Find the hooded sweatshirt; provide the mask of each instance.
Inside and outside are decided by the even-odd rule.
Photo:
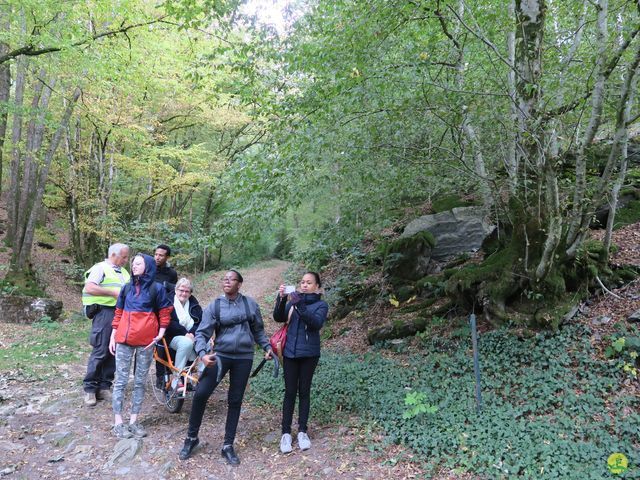
[[[155,279],[156,267],[154,259],[150,255],[142,254],[146,268],[142,275],[132,275],[128,286],[122,289],[118,298],[112,326],[116,332],[115,339],[116,343],[122,343],[131,346],[148,346],[157,335],[160,327],[166,328],[169,324],[171,312],[174,307],[165,294],[165,289],[159,286],[155,289],[155,295],[153,299],[151,287]]]

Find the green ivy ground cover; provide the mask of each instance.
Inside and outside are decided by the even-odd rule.
[[[596,359],[589,341],[590,333],[584,326],[570,326],[555,334],[540,334],[524,341],[505,331],[485,333],[480,339],[482,378],[483,411],[479,416],[475,409],[473,366],[469,340],[426,339],[420,352],[407,355],[381,355],[382,350],[364,356],[346,355],[324,352],[314,382],[312,396],[312,421],[331,423],[336,421],[336,412],[355,413],[384,430],[389,440],[409,445],[426,463],[426,469],[434,472],[443,466],[462,472],[471,472],[488,479],[526,478],[531,479],[571,479],[640,478],[640,399],[624,393],[620,385],[628,376],[616,363]],[[261,374],[256,379],[251,394],[255,401],[279,406],[282,398],[283,382]],[[615,476],[607,470],[607,457],[616,452],[622,452],[629,460],[629,468],[624,474]],[[416,402],[425,404],[424,413],[414,408]],[[413,407],[404,402],[412,397]]]

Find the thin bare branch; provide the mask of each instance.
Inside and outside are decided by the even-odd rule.
[[[50,53],[58,52],[70,46],[52,46],[39,48],[32,44],[28,44],[0,56],[0,64],[4,63],[20,56],[38,56]],[[116,36],[120,34],[126,34],[129,30],[162,22],[166,15],[156,19],[131,25],[123,25],[115,30],[111,30],[99,33],[78,41],[71,44],[70,47],[76,47],[88,44],[99,39],[109,37]]]

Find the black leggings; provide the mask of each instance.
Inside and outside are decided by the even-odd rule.
[[[285,385],[285,392],[282,410],[282,434],[291,433],[291,427],[295,405],[296,397],[299,396],[298,419],[298,432],[307,432],[307,424],[309,416],[310,406],[310,394],[312,381],[315,370],[319,361],[319,357],[291,358],[284,357],[283,362]]]
[[[229,387],[227,400],[228,406],[225,430],[224,445],[230,445],[234,442],[244,394],[252,366],[253,359],[231,359],[220,356],[222,367],[221,379],[229,371]],[[205,369],[194,394],[187,435],[192,438],[198,437],[198,433],[201,425],[207,401],[217,386],[217,365]]]

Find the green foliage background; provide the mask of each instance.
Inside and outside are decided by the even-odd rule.
[[[519,339],[506,329],[482,334],[480,341],[483,407],[481,414],[476,413],[472,355],[468,338],[421,338],[420,349],[398,356],[380,344],[377,351],[364,356],[323,353],[312,388],[311,431],[314,423],[334,423],[336,418],[360,416],[364,424],[382,429],[390,442],[406,444],[419,453],[428,471],[435,472],[444,467],[460,473],[469,472],[489,479],[593,479],[614,478],[607,470],[607,458],[611,453],[622,452],[629,458],[630,469],[619,478],[640,478],[640,456],[637,443],[640,432],[640,399],[621,386],[631,379],[616,362],[599,360],[589,340],[591,332],[585,326],[571,325],[554,334],[540,333],[529,339]],[[257,401],[279,407],[283,392],[283,381],[263,374],[254,379],[250,395]],[[426,393],[426,403],[437,406],[437,412],[404,419],[405,397],[410,392]]]

